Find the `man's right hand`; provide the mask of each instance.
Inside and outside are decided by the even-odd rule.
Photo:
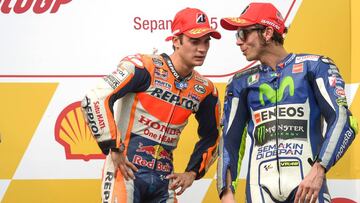
[[[123,152],[117,152],[111,151],[111,156],[115,169],[119,169],[121,173],[127,181],[131,178],[131,179],[135,179],[134,172],[134,171],[137,172],[138,170],[136,166],[130,162],[128,161]]]
[[[224,203],[234,203],[236,202],[234,196],[234,195],[231,190],[232,189],[228,189],[228,188],[224,190],[223,193],[222,197],[221,198],[221,202]]]

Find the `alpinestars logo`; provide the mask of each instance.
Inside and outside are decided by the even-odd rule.
[[[281,82],[279,89],[275,90],[268,84],[265,83],[260,85],[259,88],[259,99],[262,106],[265,106],[264,95],[265,95],[268,100],[272,103],[278,102],[282,100],[284,95],[285,90],[288,86],[289,93],[291,97],[292,95],[293,97],[295,89],[294,86],[294,82],[291,76],[286,76]]]

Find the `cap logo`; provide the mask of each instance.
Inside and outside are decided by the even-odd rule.
[[[262,23],[273,27],[278,30],[280,30],[280,26],[276,24],[275,23],[268,20],[262,19],[261,22]]]
[[[194,29],[190,29],[192,30],[188,31],[188,33],[193,34],[193,35],[203,33],[203,32],[208,30],[208,28],[196,28]]]
[[[200,14],[197,14],[196,21],[199,25],[200,24],[206,23],[206,18],[205,14],[201,13],[199,13]]]
[[[232,17],[234,18],[229,18],[229,20],[235,23],[242,24],[248,22],[244,19],[239,18],[235,17]]]

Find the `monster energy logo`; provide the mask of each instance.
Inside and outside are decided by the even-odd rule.
[[[262,144],[265,139],[265,135],[266,129],[265,125],[262,125],[258,127],[257,130],[257,139],[259,144]]]
[[[269,84],[261,84],[259,88],[259,98],[260,102],[264,107],[265,105],[264,98],[264,94],[272,104],[283,99],[284,92],[287,86],[288,88],[289,86],[289,92],[290,96],[293,96],[294,94],[294,82],[291,76],[288,76],[284,78],[281,83],[279,89],[274,90]]]
[[[258,146],[263,145],[268,142],[275,139],[277,137],[280,139],[285,139],[283,140],[292,139],[306,139],[307,137],[307,125],[306,120],[287,120],[281,119],[277,121],[271,121],[264,124],[260,125],[255,128],[254,136],[255,140],[255,145]]]

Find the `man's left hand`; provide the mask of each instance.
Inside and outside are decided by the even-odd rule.
[[[172,179],[172,183],[169,185],[169,189],[174,190],[175,190],[180,187],[181,187],[181,190],[176,193],[177,195],[181,195],[187,188],[191,186],[196,177],[196,173],[192,171],[188,172],[180,173],[174,173],[167,176],[167,179]]]
[[[311,201],[311,203],[315,203],[318,197],[319,192],[322,186],[325,175],[325,170],[319,163],[315,162],[311,169],[309,173],[302,181],[299,185],[295,198],[295,203],[299,203],[297,202],[304,203],[302,202],[307,203]]]

